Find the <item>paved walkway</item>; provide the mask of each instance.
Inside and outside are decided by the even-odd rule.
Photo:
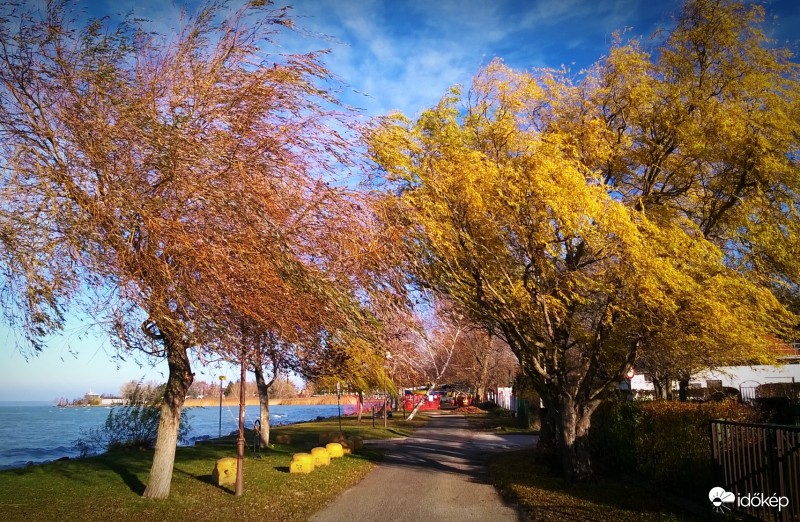
[[[534,435],[511,434],[492,434],[470,430],[464,417],[456,415],[440,415],[432,418],[426,427],[418,429],[412,437],[373,442],[387,449],[386,457],[379,466],[354,487],[344,492],[338,499],[310,519],[317,522],[412,521],[526,521],[524,513],[505,503],[488,480],[485,460],[491,453],[533,445],[537,439]]]

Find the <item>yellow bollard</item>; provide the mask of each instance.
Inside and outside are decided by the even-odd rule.
[[[330,456],[326,448],[322,447],[316,447],[311,450],[311,454],[314,458],[314,463],[315,467],[330,465]]]
[[[212,483],[216,485],[230,485],[235,484],[237,468],[237,459],[232,457],[218,459],[212,472]]]
[[[293,459],[290,465],[290,473],[309,473],[314,470],[314,457],[308,453],[298,453],[293,455]]]
[[[328,443],[325,447],[327,451],[331,458],[336,458],[343,457],[344,453],[342,445],[339,443]]]

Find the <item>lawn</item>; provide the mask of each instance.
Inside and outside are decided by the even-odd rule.
[[[178,448],[173,476],[170,499],[153,500],[142,498],[152,458],[152,451],[117,451],[91,458],[63,461],[0,472],[0,521],[30,521],[71,519],[107,521],[148,520],[203,521],[268,519],[273,520],[304,520],[363,478],[381,457],[380,453],[367,447],[354,454],[338,459],[308,475],[288,474],[292,454],[318,446],[319,433],[338,431],[337,419],[273,428],[272,435],[287,433],[292,437],[291,445],[274,445],[268,450],[262,450],[260,458],[253,458],[252,448],[248,447],[244,467],[245,477],[244,496],[234,497],[233,487],[219,487],[211,483],[211,472],[217,459],[236,455],[234,445],[207,445]],[[403,420],[389,420],[389,430],[383,430],[381,418],[374,429],[368,417],[359,424],[353,418],[342,418],[342,428],[346,435],[359,435],[366,439],[404,436],[427,420],[423,417],[410,423]],[[252,443],[252,431],[247,440]]]
[[[464,415],[472,429],[483,431],[498,432],[530,433],[535,432],[531,429],[523,426],[518,417],[512,417],[508,411],[498,407],[498,408],[489,409],[486,413],[469,413]]]
[[[527,512],[532,520],[560,522],[565,520],[576,521],[599,521],[640,520],[667,521],[704,520],[715,515],[710,511],[702,516],[698,516],[674,504],[658,492],[599,471],[591,484],[570,485],[544,464],[534,448],[495,455],[490,461],[489,468],[491,480],[500,493],[509,501],[518,504]],[[519,419],[511,417],[504,409],[494,409],[482,414],[472,414],[465,416],[473,429],[494,432],[531,432],[520,426]],[[729,514],[724,517],[714,517],[720,520],[738,520],[738,514]]]

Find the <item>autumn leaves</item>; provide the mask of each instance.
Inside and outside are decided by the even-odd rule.
[[[760,31],[761,9],[730,2],[688,1],[666,43],[646,53],[637,42],[617,42],[607,57],[576,79],[557,71],[516,72],[496,61],[479,73],[466,96],[455,89],[413,123],[398,115],[379,122],[369,134],[370,152],[397,192],[395,220],[407,226],[406,245],[417,261],[410,269],[417,281],[454,301],[477,322],[507,341],[534,382],[551,416],[552,434],[558,439],[566,475],[579,480],[592,472],[584,445],[591,414],[634,362],[667,380],[680,380],[698,369],[716,365],[770,360],[766,335],[796,336],[799,258],[786,255],[798,249],[800,171],[797,162],[799,123],[784,116],[796,113],[800,86],[797,67],[783,50],[771,47]]]
[[[3,13],[18,25],[0,28],[0,127],[4,167],[0,216],[0,252],[18,307],[5,309],[23,320],[34,343],[59,326],[67,305],[88,303],[89,314],[108,327],[119,347],[165,356],[170,364],[164,419],[147,496],[167,496],[172,457],[158,449],[174,447],[180,408],[192,378],[190,357],[242,360],[275,369],[293,368],[314,376],[346,371],[360,387],[385,379],[381,347],[386,326],[412,286],[430,291],[512,348],[551,413],[548,426],[561,446],[567,474],[582,479],[591,469],[582,445],[592,412],[635,361],[669,380],[713,364],[767,359],[765,334],[792,337],[799,302],[798,68],[787,52],[771,45],[760,30],[763,10],[730,2],[688,1],[668,39],[651,49],[618,38],[606,58],[575,78],[558,71],[515,72],[496,60],[478,73],[466,94],[455,88],[416,121],[395,114],[361,126],[336,101],[321,54],[275,56],[260,46],[276,37],[285,13],[254,2],[231,14],[215,3],[188,19],[173,40],[148,34],[132,23],[101,31],[96,24],[75,31],[62,3],[49,3],[46,16]],[[361,170],[364,150],[382,183],[358,191],[332,178],[345,169]],[[344,129],[364,129],[362,136],[344,134]]]

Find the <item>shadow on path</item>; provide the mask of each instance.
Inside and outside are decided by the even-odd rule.
[[[311,519],[316,521],[351,520],[414,520],[431,519],[463,522],[471,520],[526,520],[522,512],[504,502],[489,481],[486,463],[488,456],[497,452],[533,446],[538,438],[534,435],[507,434],[497,435],[473,430],[461,415],[438,415],[411,437],[404,439],[391,439],[367,442],[372,446],[382,448],[386,454],[378,468],[357,485]]]

